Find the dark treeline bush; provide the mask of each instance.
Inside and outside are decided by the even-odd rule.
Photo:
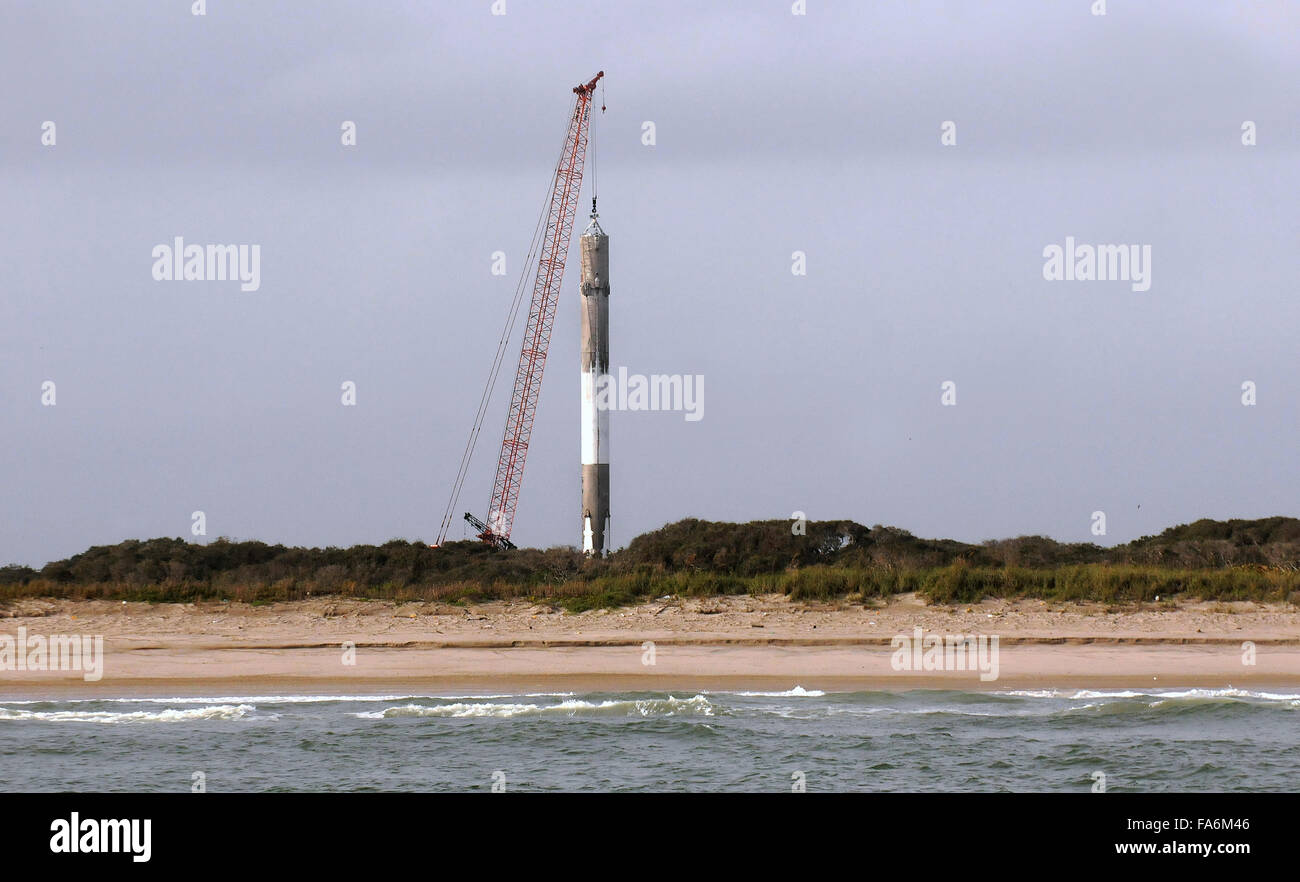
[[[16,565],[0,566],[0,586],[25,584],[38,576],[37,572],[29,567]]]
[[[604,562],[587,560],[577,550],[559,548],[547,550],[524,549],[502,554],[477,541],[454,542],[436,550],[423,543],[393,540],[379,546],[304,548],[253,542],[232,542],[224,538],[202,545],[178,539],[129,540],[114,546],[96,546],[68,559],[50,563],[38,571],[10,566],[0,585],[39,581],[69,586],[108,582],[129,585],[190,583],[241,584],[267,584],[288,580],[308,580],[330,589],[349,585],[366,587],[447,584],[469,581],[527,584],[564,581]]]
[[[1030,536],[974,544],[918,538],[902,529],[843,521],[808,522],[798,531],[786,520],[736,524],[687,519],[637,537],[604,560],[589,560],[573,548],[495,550],[477,541],[452,542],[435,549],[417,541],[393,540],[378,546],[303,548],[219,539],[205,545],[164,538],[97,547],[38,569],[15,565],[0,567],[0,599],[35,595],[174,601],[211,599],[290,600],[319,594],[450,601],[514,597],[548,598],[573,609],[613,605],[656,596],[781,592],[802,600],[856,595],[867,598],[917,591],[938,602],[970,602],[989,595],[1126,601],[1182,593],[1224,599],[1286,598],[1300,588],[1300,519],[1278,517],[1257,520],[1199,521],[1109,549]]]
[[[650,567],[659,572],[706,571],[745,576],[777,572],[789,567],[835,562],[845,547],[863,540],[871,531],[853,522],[807,522],[802,534],[796,535],[792,529],[793,521],[767,521],[744,523],[714,522],[686,519],[634,538],[626,548],[610,556],[609,562],[616,568]]]
[[[1217,567],[1255,565],[1293,569],[1300,567],[1300,520],[1287,517],[1273,517],[1261,519],[1217,521],[1206,519],[1170,528],[1153,537],[1144,537],[1112,550],[1111,559],[1117,561],[1179,567]]]

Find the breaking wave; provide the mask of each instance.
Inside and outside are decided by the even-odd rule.
[[[0,721],[31,721],[54,722],[105,723],[188,722],[210,720],[242,720],[255,709],[249,704],[232,705],[224,704],[204,707],[181,709],[168,708],[158,711],[128,711],[124,712],[67,710],[53,711],[33,711],[0,707]]]
[[[1082,689],[1078,690],[1026,690],[992,693],[996,695],[1026,698],[1048,698],[1074,700],[1130,700],[1134,699],[1149,700],[1153,705],[1164,702],[1197,701],[1235,701],[1287,703],[1292,706],[1300,706],[1300,693],[1279,693],[1239,689],[1230,687],[1216,689],[1194,688],[1179,690],[1127,690],[1103,691]]]
[[[361,719],[389,719],[407,717],[477,718],[504,718],[566,716],[658,717],[669,716],[713,716],[714,707],[703,694],[687,699],[670,697],[602,701],[598,702],[570,699],[551,705],[528,703],[458,702],[436,705],[409,704],[387,708],[381,711],[358,712],[351,715]]]
[[[426,700],[484,700],[520,697],[511,693],[476,695],[420,695],[398,694],[370,695],[286,695],[131,697],[51,699],[8,699],[6,705],[72,704],[163,704],[167,705],[186,704],[236,704],[263,705],[286,704],[353,703],[367,703]],[[521,697],[570,697],[576,693],[570,692],[546,692],[542,693],[528,693]]]
[[[792,689],[781,692],[775,692],[751,691],[731,693],[739,696],[748,697],[769,697],[773,698],[786,697],[824,697],[826,693],[820,690],[807,690],[797,684]]]

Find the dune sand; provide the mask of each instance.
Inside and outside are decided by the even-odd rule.
[[[1157,604],[1112,608],[1097,605],[994,601],[955,607],[928,606],[914,596],[901,596],[884,605],[796,602],[773,597],[667,598],[633,607],[574,614],[522,601],[463,606],[326,598],[259,606],[236,603],[156,604],[26,599],[0,608],[0,633],[103,635],[103,678],[87,683],[80,671],[0,671],[0,696],[55,697],[150,694],[241,695],[290,692],[572,691],[731,689],[912,689],[1136,688],[1300,686],[1300,610],[1288,605],[1200,603]],[[915,627],[928,634],[998,636],[998,678],[981,681],[978,671],[900,671],[891,666],[893,636],[914,634]]]

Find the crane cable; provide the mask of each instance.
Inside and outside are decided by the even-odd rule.
[[[592,172],[593,212],[595,211],[596,199],[598,196],[598,177],[596,143],[595,132],[598,131],[598,127],[592,127],[588,135],[588,139],[590,148]],[[605,96],[605,86],[603,81],[601,82],[602,100],[601,112],[602,110],[602,117],[606,111]]]
[[[446,509],[440,524],[438,535],[433,547],[442,545],[452,521],[459,496],[466,478],[472,457],[505,356],[521,306],[528,275],[527,269],[532,266],[544,233],[545,221],[553,195],[568,140],[568,125],[561,143],[560,159],[557,163],[548,185],[547,193],[539,215],[511,306],[481,398]],[[572,118],[575,105],[571,105],[568,119]]]

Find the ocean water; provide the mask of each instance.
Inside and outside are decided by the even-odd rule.
[[[809,791],[1090,791],[1103,773],[1108,791],[1300,791],[1300,692],[1185,689],[1138,691],[938,691],[827,693],[797,687],[781,692],[476,695],[238,696],[22,701],[0,698],[0,791],[188,791],[200,771],[208,791],[487,791],[496,784],[513,791],[788,791],[801,783]]]

